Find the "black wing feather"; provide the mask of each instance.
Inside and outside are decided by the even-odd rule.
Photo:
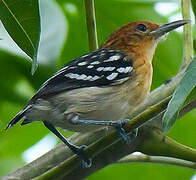
[[[99,67],[115,67],[115,69],[122,67],[132,67],[132,62],[130,59],[129,61],[125,60],[126,56],[124,53],[117,51],[109,49],[100,49],[98,50],[80,57],[72,61],[61,69],[45,82],[38,91],[33,98],[34,99],[47,97],[61,92],[75,89],[84,87],[101,86],[105,86],[115,84],[116,81],[119,80],[126,78],[130,76],[130,72],[124,73],[119,73],[117,78],[113,80],[110,80],[106,78],[106,77],[110,75],[113,71],[97,71],[96,69]],[[72,78],[72,79],[66,76],[66,75],[70,73],[73,73],[81,75],[84,74],[88,76],[99,76],[100,78],[96,80],[92,81],[88,81],[80,80]],[[121,58],[118,60],[110,61],[106,61],[112,56],[114,56],[117,55]],[[86,68],[92,63],[96,61],[100,62],[98,63],[100,64],[92,64],[93,68]],[[83,62],[87,64],[79,66],[78,64]]]
[[[32,98],[22,111],[20,111],[8,125],[6,129],[16,124],[20,119],[24,117],[26,112],[30,109],[32,104],[39,98],[47,98],[53,95],[66,91],[84,87],[91,87],[96,86],[101,87],[103,86],[114,85],[122,83],[131,77],[132,61],[126,59],[126,55],[123,53],[115,50],[109,49],[100,49],[93,52],[82,56],[74,60],[62,68],[57,72],[42,85],[38,91]],[[89,77],[93,78],[86,80],[83,78],[79,79],[71,77],[70,73],[80,76],[80,75],[84,75],[89,78]],[[114,69],[106,70],[98,70],[98,68],[108,68],[110,67]],[[23,125],[31,122],[26,120],[21,124]],[[119,57],[112,60],[111,57]],[[116,76],[111,77],[112,73]],[[126,71],[125,68],[130,68]],[[82,63],[83,65],[79,64]]]

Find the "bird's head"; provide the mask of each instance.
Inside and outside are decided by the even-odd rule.
[[[145,56],[149,58],[151,60],[157,45],[159,39],[164,35],[172,30],[184,25],[189,22],[191,21],[188,20],[181,20],[177,21],[161,25],[154,23],[146,21],[140,21],[132,22],[123,26],[119,28],[111,34],[101,47],[106,48],[112,48],[124,51],[129,57],[133,60],[139,56]]]

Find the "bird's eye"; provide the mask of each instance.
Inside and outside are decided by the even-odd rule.
[[[148,27],[146,25],[142,24],[138,24],[136,27],[137,30],[142,32],[146,32],[148,29]]]

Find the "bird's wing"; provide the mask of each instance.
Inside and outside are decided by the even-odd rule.
[[[125,54],[111,49],[100,49],[95,51],[88,54],[82,56],[74,60],[62,68],[44,83],[35,95],[33,99],[41,98],[47,97],[61,92],[75,89],[85,87],[89,87],[96,86],[100,87],[104,86],[120,84],[129,79],[132,69],[133,69],[131,60],[127,60]]]
[[[37,99],[42,98],[44,99],[52,96],[62,92],[84,87],[91,87],[95,86],[99,87],[117,85],[122,83],[128,80],[131,76],[132,69],[133,69],[131,60],[127,60],[124,53],[109,49],[100,49],[98,50],[80,57],[71,62],[62,68],[57,72],[42,85],[38,91],[32,98],[22,111],[20,111],[7,126],[6,129],[16,124],[20,119],[24,117],[26,112],[31,108],[31,106]],[[28,121],[24,121],[26,122],[21,124],[24,124]]]

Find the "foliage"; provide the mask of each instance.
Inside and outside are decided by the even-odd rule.
[[[175,91],[171,100],[168,105],[168,107],[165,114],[164,113],[163,122],[163,131],[166,132],[170,129],[177,119],[180,110],[181,110],[184,103],[191,92],[192,92],[196,85],[196,62],[195,57],[188,67],[183,77]],[[195,97],[191,97],[194,98],[195,100]]]
[[[38,1],[23,0],[19,0],[14,2],[6,0],[2,0],[0,6],[0,18],[4,26],[9,34],[12,38],[24,52],[32,58],[34,62],[33,63],[32,72],[34,73],[35,70],[37,65],[37,52],[39,39],[40,29],[40,19],[39,12]],[[18,11],[19,9],[23,9],[23,11]]]
[[[45,80],[61,66],[71,60],[79,56],[88,52],[88,45],[84,6],[83,1],[69,0],[64,1],[60,0],[46,0],[40,2],[41,26],[41,39],[38,54],[38,58],[39,66],[34,76],[30,75],[31,63],[28,57],[23,53],[19,49],[10,39],[2,25],[0,25],[0,78],[1,85],[0,92],[0,168],[0,175],[4,175],[17,168],[25,163],[21,155],[24,151],[45,136],[48,132],[41,123],[35,123],[22,127],[18,125],[6,132],[3,130],[10,119],[24,106],[27,101],[39,87],[44,80]],[[100,45],[109,34],[116,28],[131,21],[141,20],[143,19],[161,23],[168,22],[168,17],[160,14],[154,9],[157,2],[169,2],[165,0],[106,0],[95,1],[95,6],[97,23],[98,41]],[[194,171],[183,168],[158,165],[146,165],[142,164],[135,164],[112,165],[89,177],[86,179],[117,179],[121,178],[126,179],[131,178],[144,179],[142,178],[151,179],[155,175],[160,179],[177,179],[181,178],[186,179],[190,178],[194,173]],[[180,66],[183,57],[182,34],[175,32],[171,32],[166,41],[161,42],[156,52],[154,59],[154,75],[152,89],[157,87],[176,74]],[[170,136],[185,144],[196,148],[195,138],[196,111],[194,110],[178,120],[169,133]],[[2,3],[10,4],[11,0],[2,0],[0,3],[0,17],[6,29],[19,46],[32,58],[35,56],[36,52],[22,36],[18,39],[13,36],[17,33],[21,34],[20,30],[6,28],[14,23],[12,18],[7,19],[8,15],[2,9]],[[39,16],[36,5],[31,7],[27,16],[25,16],[25,27],[27,27],[27,32],[31,37],[36,50],[39,34]],[[28,11],[24,6],[18,5],[15,10],[22,14]],[[31,16],[36,17],[35,22],[32,22]],[[35,0],[33,2],[37,3],[39,1]],[[1,18],[6,17],[6,20]],[[65,136],[68,133],[64,132]],[[31,47],[28,49],[24,48]]]

